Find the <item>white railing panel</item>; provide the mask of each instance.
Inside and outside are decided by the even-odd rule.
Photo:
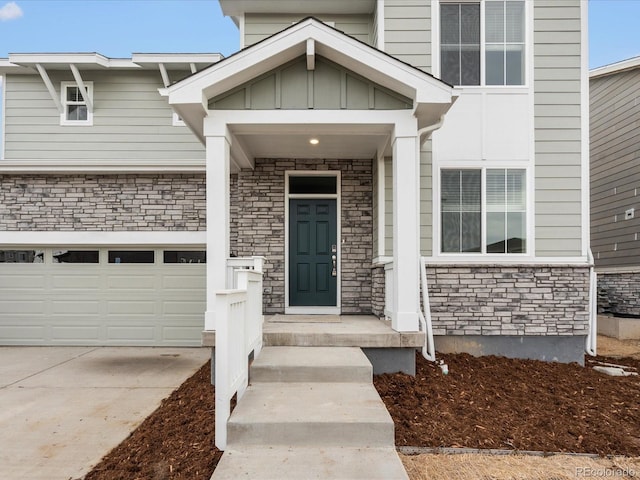
[[[264,257],[260,256],[253,256],[251,257],[232,257],[227,259],[226,286],[230,289],[234,289],[238,288],[237,279],[237,271],[250,270],[263,273]]]
[[[230,400],[237,391],[239,397],[248,384],[248,374],[247,355],[243,345],[245,337],[245,320],[246,314],[247,292],[240,290],[224,290],[216,293],[216,312],[217,318],[215,375],[216,381],[215,410],[215,442],[219,449],[223,450],[226,446],[227,434],[227,424],[230,414]]]
[[[262,273],[254,270],[241,270],[237,272],[238,282],[238,288],[247,291],[247,300],[245,320],[246,350],[248,356],[253,350],[254,354],[254,358],[258,356],[262,347],[263,308],[262,301]]]

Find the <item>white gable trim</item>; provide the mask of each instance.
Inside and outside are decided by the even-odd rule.
[[[370,46],[356,40],[314,19],[309,18],[230,57],[166,89],[170,103],[199,138],[203,141],[202,121],[208,113],[208,100],[299,57],[307,55],[309,39],[314,41],[314,55],[320,55],[378,84],[413,100],[416,116],[424,118],[420,127],[435,123],[450,107],[454,99],[453,88],[437,79]],[[432,111],[427,115],[426,110]]]

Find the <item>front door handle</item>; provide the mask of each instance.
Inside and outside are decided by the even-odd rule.
[[[332,258],[332,276],[335,277],[337,276],[337,257],[334,253],[331,258]]]

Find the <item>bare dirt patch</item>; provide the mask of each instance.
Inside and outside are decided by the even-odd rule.
[[[373,381],[396,424],[396,446],[459,447],[494,449],[533,450],[547,452],[568,452],[636,456],[640,454],[640,377],[610,377],[579,365],[512,359],[492,356],[476,357],[465,354],[439,355],[449,366],[449,375],[444,375],[439,367],[417,355],[417,373],[415,377],[402,374],[388,374],[376,376]],[[640,367],[640,360],[598,357],[602,361]]]

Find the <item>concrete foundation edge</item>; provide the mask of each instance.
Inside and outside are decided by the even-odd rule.
[[[397,373],[399,372],[415,376],[415,348],[362,348],[364,353],[373,366],[373,375],[387,373]]]
[[[468,353],[475,356],[494,355],[512,358],[528,359],[569,363],[575,362],[584,366],[585,342],[587,337],[583,335],[567,336],[479,336],[465,335],[463,336],[438,336],[434,337],[436,351],[442,353]]]

